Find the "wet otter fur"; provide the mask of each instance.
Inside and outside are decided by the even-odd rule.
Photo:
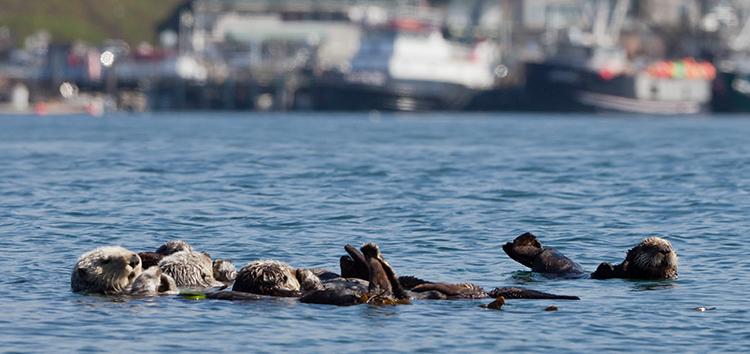
[[[340,259],[341,278],[353,278],[365,280],[370,280],[370,275],[367,260],[363,254],[353,246],[347,244],[344,248],[348,255],[342,256]],[[431,283],[427,281],[413,276],[398,276],[398,282],[403,290],[409,290],[420,284]]]
[[[456,284],[433,282],[425,280],[412,276],[397,277],[399,288],[403,290],[402,297],[424,300],[463,299],[479,299],[489,297],[488,293],[480,286],[469,283],[460,283]],[[357,279],[362,274],[369,276],[369,269],[365,260],[365,256],[350,245],[346,245],[345,249],[350,256],[342,256],[342,277],[350,275]],[[544,299],[579,299],[578,297],[552,294],[537,291],[523,288],[497,288],[492,292],[499,294],[495,297],[507,293],[507,298]],[[388,269],[392,269],[388,264]]]
[[[213,260],[212,267],[215,280],[222,282],[226,284],[230,284],[236,279],[237,273],[236,269],[234,265],[230,260],[218,259]]]
[[[157,249],[155,253],[161,254],[167,256],[178,252],[185,251],[194,251],[193,247],[190,244],[183,240],[171,240],[166,242]]]
[[[536,237],[531,232],[527,232],[502,246],[503,249],[508,256],[519,263],[532,269],[532,271],[555,277],[581,277],[585,275],[582,267],[555,249],[551,248],[543,247]]]
[[[167,256],[182,251],[193,251],[192,246],[185,241],[181,240],[170,240],[161,245],[155,252],[140,252],[138,254],[141,259],[143,269],[147,269],[154,265],[158,265],[161,260]]]
[[[155,252],[141,252],[137,254],[141,258],[143,270],[155,265],[159,265],[162,259],[179,252],[195,252],[192,246],[187,242],[183,240],[170,240],[161,245]],[[213,275],[214,279],[227,285],[231,284],[234,280],[236,276],[236,269],[231,261],[221,259],[217,259],[212,262]],[[204,252],[204,254],[210,258],[208,254]],[[213,286],[219,286],[215,282]]]
[[[297,297],[301,295],[304,290],[316,288],[320,284],[320,280],[312,271],[305,269],[296,269],[283,262],[272,260],[258,260],[247,264],[238,272],[232,290],[234,291],[264,295],[284,297]]]
[[[378,297],[386,301],[408,300],[409,296],[402,287],[394,270],[390,265],[383,257],[378,246],[373,243],[368,243],[359,248],[364,256],[367,263],[370,276],[368,290],[370,294],[370,298]]]
[[[383,257],[378,246],[373,243],[364,244],[359,251],[351,245],[346,245],[345,249],[350,255],[346,262],[342,262],[342,277],[322,282],[316,289],[307,292],[300,298],[300,302],[345,306],[365,303],[379,305],[390,305],[408,303],[409,297],[408,293],[403,289],[395,272],[388,262]],[[346,277],[353,275],[367,275],[366,280],[355,277]]]
[[[159,268],[166,274],[173,278],[179,288],[207,288],[224,286],[224,284],[215,279],[213,273],[213,263],[207,254],[186,250],[184,251],[179,251],[163,258],[158,264]]]
[[[175,281],[168,275],[163,273],[158,266],[153,266],[142,272],[133,282],[128,289],[128,294],[138,296],[148,296],[174,294],[178,294],[179,292]]]
[[[678,263],[678,257],[670,242],[660,237],[650,237],[643,240],[628,251],[625,259],[622,263],[615,265],[605,262],[600,264],[595,272],[591,274],[591,278],[598,279],[621,278],[652,280],[660,280],[675,279],[679,276],[677,271]]]
[[[141,261],[137,254],[122,247],[107,246],[98,248],[83,254],[77,261],[72,271],[71,278],[71,289],[75,292],[95,293],[108,295],[123,294],[127,292],[129,286],[137,276],[142,273]]]

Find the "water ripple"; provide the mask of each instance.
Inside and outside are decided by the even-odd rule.
[[[0,265],[5,271],[0,280],[0,341],[7,352],[123,352],[134,345],[142,352],[278,351],[531,352],[641,352],[667,349],[678,352],[744,351],[750,344],[746,290],[750,286],[747,232],[750,227],[750,120],[712,119],[510,115],[424,116],[384,115],[376,122],[364,116],[289,115],[283,116],[206,115],[195,113],[92,119],[80,116],[56,119],[0,118]],[[285,299],[254,302],[189,301],[173,297],[129,300],[73,294],[69,290],[69,272],[80,253],[100,245],[117,244],[139,251],[155,249],[166,239],[182,238],[215,256],[231,259],[239,265],[260,258],[276,258],[301,266],[337,268],[343,244],[376,241],[397,271],[439,281],[471,281],[486,287],[520,285],[551,292],[579,295],[583,300],[574,302],[509,300],[501,312],[478,308],[483,301],[417,302],[409,306],[336,308],[301,304]],[[668,282],[553,280],[530,272],[504,255],[499,245],[528,230],[537,233],[544,243],[570,255],[591,272],[601,261],[619,262],[634,243],[654,233],[671,239],[681,258],[680,280]],[[559,306],[558,312],[544,312],[549,304]],[[693,310],[701,306],[717,308],[703,313]]]

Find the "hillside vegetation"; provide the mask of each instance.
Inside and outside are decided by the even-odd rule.
[[[52,36],[54,42],[63,42],[78,39],[95,44],[110,38],[124,39],[131,44],[147,41],[154,43],[157,37],[155,27],[162,20],[179,4],[186,0],[0,0],[0,27],[7,26],[16,42],[21,43],[26,36],[42,29],[47,30]]]

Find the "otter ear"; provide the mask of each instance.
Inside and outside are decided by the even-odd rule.
[[[76,271],[77,275],[81,277],[85,277],[87,273],[86,269],[84,268],[77,268]]]

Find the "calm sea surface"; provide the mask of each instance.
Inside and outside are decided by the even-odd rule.
[[[659,118],[616,116],[472,115],[280,115],[193,113],[132,116],[39,118],[3,116],[0,123],[0,352],[282,352],[417,351],[464,352],[517,351],[530,352],[690,352],[745,351],[750,347],[750,237],[750,118]],[[483,301],[425,301],[399,307],[334,307],[283,300],[238,303],[165,297],[122,301],[71,293],[68,276],[79,254],[101,245],[121,245],[135,251],[153,250],[168,239],[184,239],[213,256],[232,259],[238,266],[258,258],[283,260],[300,267],[327,267],[336,271],[344,245],[375,241],[398,272],[448,282],[471,281],[486,287],[517,285],[550,292],[579,295],[582,301],[509,300],[501,312],[479,308]],[[534,275],[504,255],[499,245],[528,230],[593,271],[601,261],[620,262],[630,247],[649,234],[669,238],[680,256],[680,280],[663,282],[612,280],[553,280]],[[557,312],[542,311],[552,303],[560,308]],[[693,310],[702,306],[716,309],[705,312]]]

